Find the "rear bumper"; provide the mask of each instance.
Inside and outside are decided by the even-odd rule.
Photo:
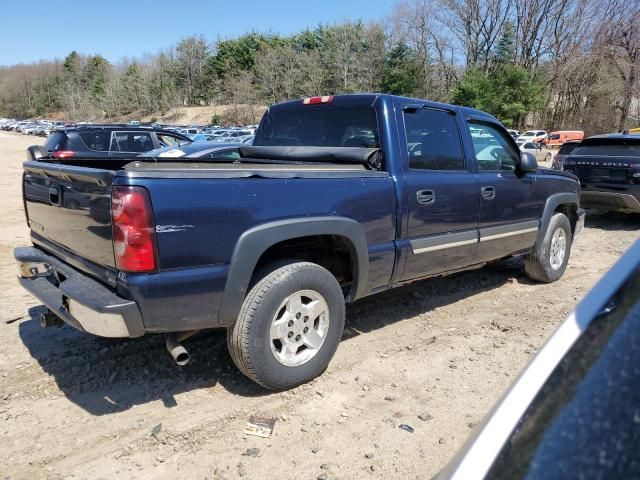
[[[37,298],[64,322],[78,329],[98,336],[109,337],[138,337],[144,334],[144,326],[138,305],[132,301],[121,298],[111,289],[74,269],[52,256],[34,247],[23,247],[14,249],[14,256],[18,264],[19,272],[19,281],[24,288]]]
[[[619,211],[628,212],[640,212],[640,192],[636,193],[624,193],[604,191],[598,191],[582,190],[581,197],[581,206],[587,208]]]

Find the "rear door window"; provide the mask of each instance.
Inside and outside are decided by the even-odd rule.
[[[153,143],[150,132],[129,132],[117,131],[112,133],[111,142],[111,151],[116,152],[124,152],[133,153],[138,152],[142,153],[153,149]]]
[[[110,133],[103,131],[86,131],[84,132],[80,132],[79,135],[84,143],[90,150],[99,151],[108,151],[109,147],[109,143]]]
[[[255,138],[253,145],[260,146],[318,146],[341,147],[358,147],[379,148],[379,141],[376,114],[372,107],[344,106],[329,107],[325,106],[319,107],[305,106],[299,108],[267,112],[265,116]]]
[[[422,108],[415,111],[408,111],[404,113],[405,130],[410,169],[431,170],[465,170],[465,164],[460,137],[454,115],[446,111],[427,108]]]

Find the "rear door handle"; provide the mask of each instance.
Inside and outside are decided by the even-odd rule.
[[[416,192],[417,202],[424,205],[431,205],[435,203],[436,199],[436,193],[432,190],[420,190]]]
[[[496,194],[495,187],[491,186],[483,186],[481,189],[481,194],[483,198],[488,200],[492,200],[495,198]]]

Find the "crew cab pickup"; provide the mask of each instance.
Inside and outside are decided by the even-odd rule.
[[[574,173],[580,180],[582,188],[582,202],[584,207],[628,213],[640,213],[640,135],[634,134],[610,134],[590,137],[581,142],[564,160],[562,164],[563,170]]]
[[[90,160],[45,158],[24,163],[24,204],[34,246],[15,249],[22,285],[50,309],[41,319],[45,326],[61,320],[88,333],[110,337],[135,337],[151,333],[168,333],[167,346],[178,363],[185,364],[189,356],[180,342],[197,330],[226,327],[231,357],[243,373],[268,389],[287,389],[323,373],[339,344],[345,321],[345,303],[423,278],[471,269],[522,254],[527,275],[536,281],[552,282],[563,276],[573,241],[583,228],[584,213],[579,204],[580,185],[571,173],[539,169],[532,155],[520,152],[512,137],[493,116],[469,108],[381,94],[362,94],[306,98],[269,107],[259,126],[253,146],[239,147],[240,158],[155,158]]]

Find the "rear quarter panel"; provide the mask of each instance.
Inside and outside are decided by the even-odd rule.
[[[369,252],[369,273],[366,292],[389,284],[395,261],[395,192],[391,177],[354,178],[292,179],[260,178],[218,179],[130,178],[125,180],[127,184],[143,186],[149,190],[156,224],[160,271],[156,274],[121,277],[123,293],[130,297],[145,299],[141,304],[146,329],[160,331],[214,326],[222,295],[233,250],[241,234],[251,228],[264,223],[285,219],[335,215],[350,218],[360,223],[366,236]],[[182,323],[176,327],[176,314]]]

